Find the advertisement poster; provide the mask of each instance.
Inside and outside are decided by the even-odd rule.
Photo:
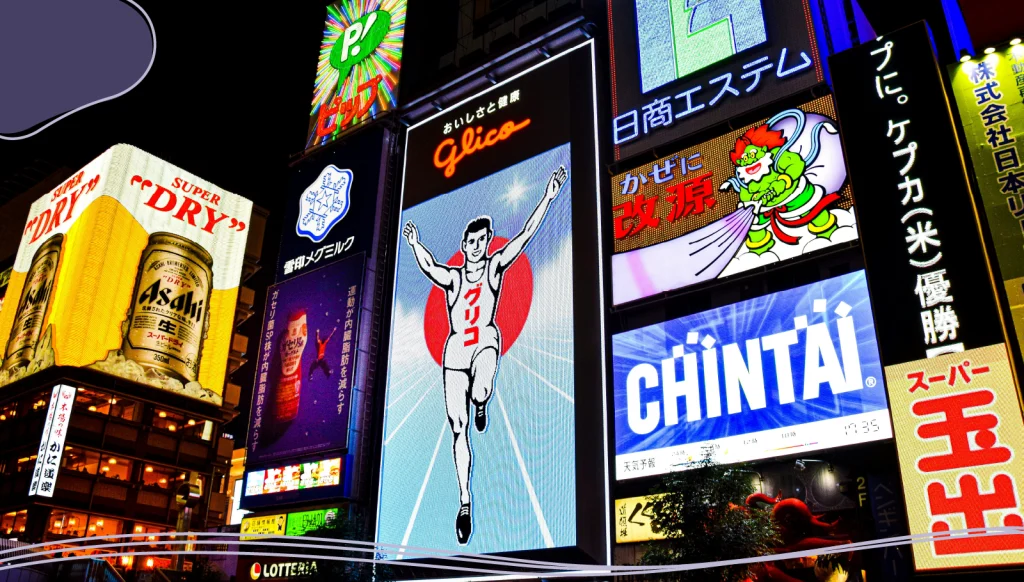
[[[369,257],[374,256],[377,246],[374,239],[386,173],[385,157],[391,140],[388,131],[384,127],[375,126],[361,131],[340,144],[310,157],[291,169],[284,213],[285,230],[282,235],[278,261],[277,282],[283,281],[353,255],[364,253]]]
[[[1024,345],[1024,197],[1024,165],[1021,158],[1024,150],[1019,144],[1024,136],[1024,45],[1019,44],[986,56],[982,59],[948,67],[953,90],[968,143],[968,147],[1001,274],[1003,287],[1009,301],[1014,329],[1020,345]]]
[[[660,496],[643,496],[615,500],[615,517],[616,543],[627,543],[646,542],[666,538],[654,521],[656,517],[652,509],[652,502]]]
[[[12,271],[13,271],[13,267],[9,267],[0,271],[0,310],[2,310]]]
[[[935,533],[986,527],[1022,527],[1024,520],[1024,461],[1021,457],[1024,429],[1018,393],[1008,361],[1005,344],[999,344],[888,367],[886,371],[911,534]],[[999,566],[1024,563],[1024,536],[1009,533],[1002,535],[953,534],[944,539],[912,545],[918,571]]]
[[[245,496],[248,497],[279,493],[287,493],[316,488],[335,486],[340,484],[342,461],[339,457],[324,460],[291,464],[286,466],[248,472],[246,477]]]
[[[306,152],[327,144],[358,124],[395,108],[404,41],[407,0],[340,0],[328,6],[316,75],[306,145]]]
[[[716,462],[726,464],[813,451],[892,437],[887,403],[864,271],[858,272],[612,336],[615,415],[616,478],[620,480],[668,473],[700,459],[708,448],[714,451]]]
[[[576,47],[410,128],[402,197],[385,410],[377,527],[377,542],[485,553],[579,546],[577,458],[583,455],[601,467],[601,411],[600,344],[580,337],[601,337],[598,267],[600,252],[595,196],[597,192],[593,100],[593,41]],[[583,420],[576,407],[582,399],[595,409]],[[593,526],[605,533],[607,514],[598,514]],[[580,434],[594,433],[580,446]]]
[[[615,176],[612,180],[612,211],[615,254],[612,259],[613,303],[619,304],[778,263],[857,239],[856,215],[832,98],[827,95],[796,108],[781,110],[772,117]]]
[[[681,0],[611,0],[608,12],[611,38],[613,137],[616,159],[623,159],[677,139],[824,82],[823,52],[827,45],[817,39],[818,3],[805,0],[768,0],[696,2]]]
[[[122,378],[221,405],[252,203],[129,145],[120,144],[109,149],[60,186],[40,198],[31,207],[8,288],[9,305],[0,312],[0,346],[4,346],[0,386],[54,365],[87,367]]]
[[[335,508],[333,509],[324,509],[299,512],[289,513],[287,517],[286,536],[301,536],[308,532],[319,529],[332,522],[337,517],[339,509]]]
[[[239,539],[242,541],[257,540],[261,537],[246,534],[260,534],[285,535],[286,514],[277,514],[258,517],[246,517],[242,519],[240,527],[240,533],[243,534]]]
[[[359,254],[269,288],[256,377],[256,388],[251,413],[247,462],[253,465],[343,448],[347,445],[356,346],[358,342],[360,291],[364,266],[363,256]]]
[[[29,496],[36,495],[52,498],[64,450],[64,445],[72,413],[76,391],[73,386],[59,385],[52,389],[46,420],[43,429],[29,492]]]
[[[857,193],[858,224],[875,311],[883,362],[890,365],[1004,342],[993,284],[978,229],[976,214],[949,107],[926,24],[921,22],[838,54],[830,59],[837,109],[841,123],[851,181]]]

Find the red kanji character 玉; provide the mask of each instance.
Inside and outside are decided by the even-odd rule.
[[[995,414],[987,413],[968,416],[964,414],[965,409],[989,405],[995,401],[994,394],[989,390],[977,390],[963,393],[920,400],[912,404],[912,412],[919,417],[942,413],[945,419],[918,425],[917,434],[923,439],[948,438],[950,445],[949,453],[921,457],[916,465],[923,472],[932,472],[1002,463],[1009,461],[1012,456],[1012,450],[997,444],[996,434],[991,430],[999,424],[999,418]],[[969,434],[976,431],[974,439],[976,447],[972,449]]]
[[[1016,510],[1018,506],[1014,481],[1010,475],[1001,472],[992,478],[992,493],[980,493],[977,477],[971,474],[962,475],[959,479],[960,496],[950,498],[943,484],[936,482],[928,484],[927,492],[930,512],[933,516],[957,514],[963,515],[966,529],[986,528],[985,512],[999,510]],[[980,536],[980,532],[964,535],[948,536],[948,539],[935,539],[934,544],[936,555],[947,555],[1016,550],[1024,549],[1024,535],[1014,534]],[[1024,527],[1024,520],[1019,513],[1006,512],[1001,522],[1004,527]],[[947,521],[937,520],[931,527],[933,533],[947,532],[952,529]]]
[[[710,172],[699,177],[668,187],[669,196],[665,199],[674,205],[668,217],[669,222],[674,222],[680,218],[692,215],[699,215],[716,204],[715,194],[711,180],[712,173]]]

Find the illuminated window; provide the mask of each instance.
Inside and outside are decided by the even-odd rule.
[[[30,471],[34,471],[35,462],[38,455],[30,455],[32,456],[22,457],[17,460],[16,472]]]
[[[127,481],[131,478],[131,471],[133,463],[123,457],[104,455],[100,464],[100,471],[103,476],[108,478]]]
[[[109,517],[91,516],[89,520],[86,537],[117,534],[122,533],[123,523],[121,520],[115,519]]]
[[[63,468],[70,471],[95,475],[100,472],[100,453],[83,449],[79,447],[71,446],[66,446],[61,462]]]
[[[17,412],[18,404],[15,400],[15,402],[10,402],[0,407],[0,422],[5,422],[13,419],[17,417]]]
[[[169,489],[179,481],[177,477],[179,473],[174,469],[152,464],[147,464],[143,470],[142,475],[142,483],[145,485],[158,487],[164,489]]]
[[[0,535],[15,537],[20,533],[24,531],[24,527],[27,520],[27,510],[7,512],[0,517]]]
[[[46,533],[50,539],[55,539],[73,537],[83,537],[87,534],[89,522],[89,517],[87,513],[72,512],[68,512],[60,510],[53,510],[50,517]]]
[[[96,414],[109,415],[128,420],[134,420],[137,404],[133,401],[88,388],[79,388],[76,394],[75,407],[76,412],[81,410]]]

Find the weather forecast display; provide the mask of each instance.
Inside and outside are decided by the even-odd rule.
[[[777,111],[772,117],[686,149],[612,178],[612,203],[614,251],[612,262],[614,304],[619,304],[793,259],[858,238],[857,221],[832,97],[826,96],[797,107]]]
[[[616,335],[612,339],[615,416],[616,477],[620,480],[661,474],[686,467],[710,449],[719,463],[733,463],[892,438],[889,412],[864,271],[858,272]]]
[[[596,165],[593,129],[592,41],[443,112],[409,130],[401,211],[382,454],[377,538],[378,542],[484,553],[577,546],[577,458],[589,453],[600,467],[600,427],[580,450],[578,432],[600,412],[577,424],[577,398],[600,405],[602,397],[596,341],[578,342],[580,336],[599,335],[597,262]],[[564,112],[577,102],[579,125]],[[590,230],[577,238],[577,224],[586,224]]]
[[[397,91],[405,30],[406,0],[341,0],[328,6],[318,64],[306,147],[307,151],[326,144],[356,125],[393,109],[397,103]]]

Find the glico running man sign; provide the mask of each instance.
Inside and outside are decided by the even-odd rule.
[[[613,352],[617,480],[668,473],[700,459],[710,447],[717,462],[734,463],[893,437],[864,273],[858,272],[627,332],[613,336]]]
[[[383,436],[377,538],[378,542],[484,553],[574,547],[604,558],[608,532],[607,515],[580,518],[577,504],[609,504],[591,484],[603,480],[601,344],[591,338],[601,337],[600,244],[595,194],[597,190],[592,42],[588,42],[409,128],[407,142]]]

